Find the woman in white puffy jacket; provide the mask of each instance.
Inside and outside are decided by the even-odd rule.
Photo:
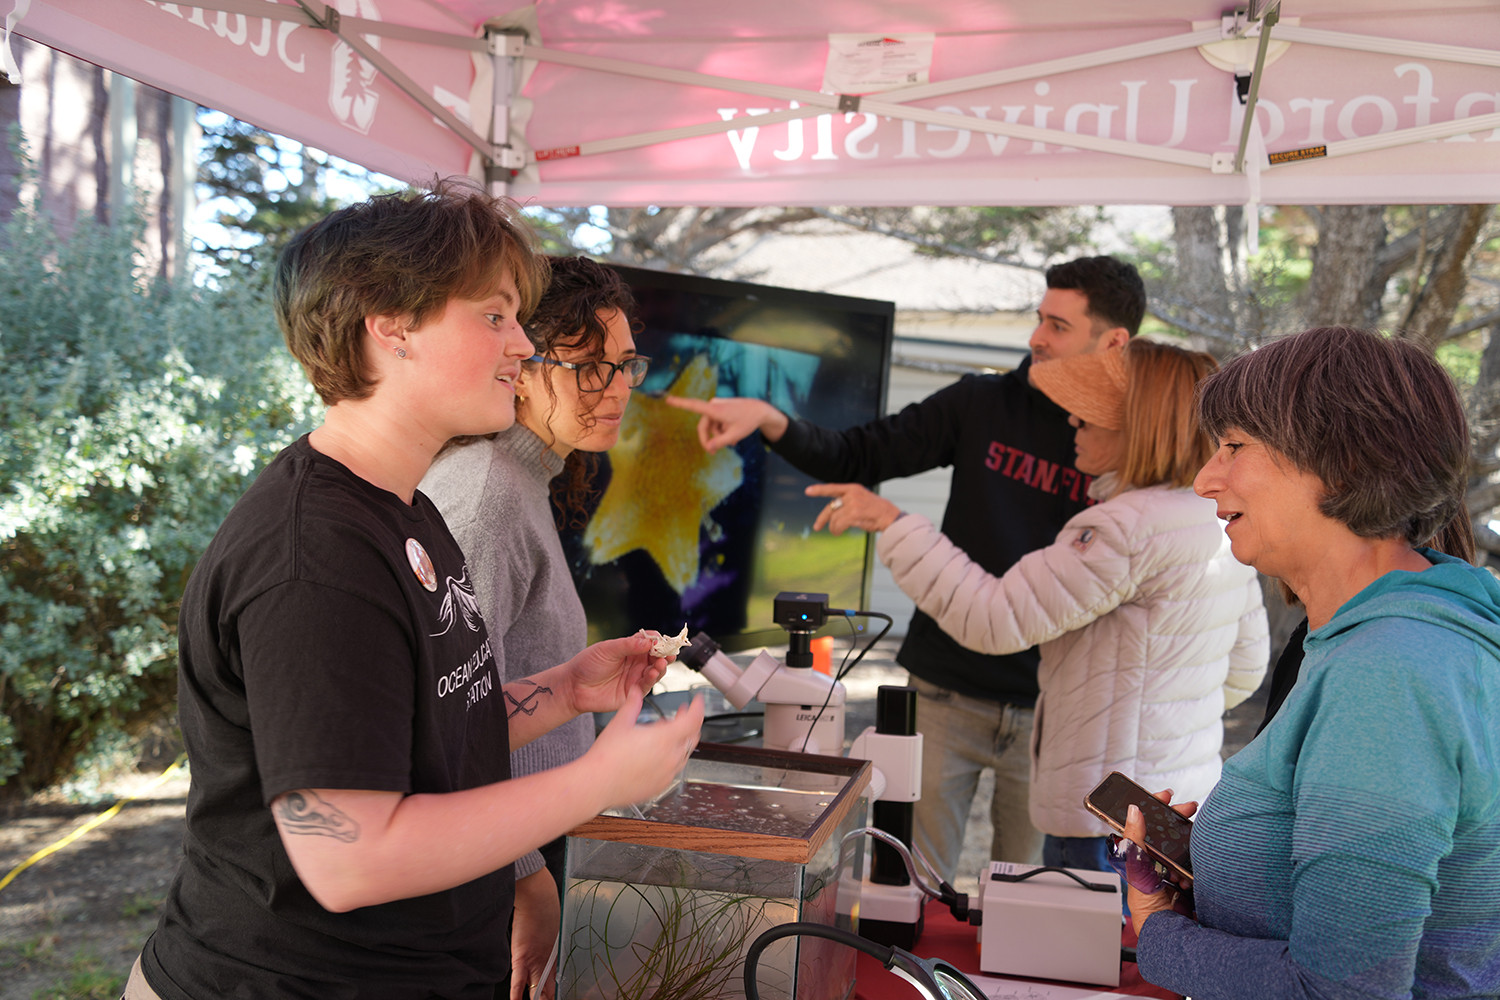
[[[993,655],[1040,645],[1039,688],[1032,747],[1031,820],[1045,835],[1046,864],[1108,871],[1105,836],[1111,830],[1083,807],[1083,797],[1110,771],[1119,770],[1149,788],[1172,787],[1178,799],[1202,799],[1219,778],[1223,712],[1253,694],[1265,671],[1268,657],[1267,621],[1254,571],[1234,559],[1212,502],[1195,495],[1191,481],[1213,450],[1195,421],[1194,386],[1217,365],[1206,355],[1137,339],[1124,347],[1035,364],[1031,383],[1072,414],[1078,471],[1093,477],[1088,493],[1097,503],[1069,520],[1053,545],[1030,553],[1001,577],[985,572],[922,516],[909,515],[857,484],[817,484],[808,493],[835,498],[818,519],[836,533],[853,527],[882,532],[877,551],[903,590],[962,646]]]

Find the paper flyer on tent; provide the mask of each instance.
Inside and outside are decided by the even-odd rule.
[[[929,82],[935,33],[904,33],[887,35],[862,33],[858,34],[830,34],[828,56],[823,85],[823,91],[841,94],[865,94]]]

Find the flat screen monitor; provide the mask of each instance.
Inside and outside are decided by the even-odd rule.
[[[632,395],[616,446],[602,458],[586,526],[563,529],[563,544],[588,617],[591,641],[648,628],[675,635],[685,623],[691,636],[705,631],[728,650],[783,643],[787,635],[772,623],[772,601],[779,591],[827,592],[830,607],[863,609],[868,591],[874,543],[859,530],[837,537],[810,527],[826,501],[804,496],[803,489],[815,480],[767,449],[758,433],[710,456],[698,443],[695,415],[667,406],[662,396],[737,396],[764,399],[788,414],[834,430],[864,423],[884,413],[893,334],[893,303],[620,267],[638,302],[637,350],[653,359],[647,379]],[[825,627],[826,634],[849,634],[847,622]]]

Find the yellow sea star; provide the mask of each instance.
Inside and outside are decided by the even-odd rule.
[[[699,576],[699,529],[710,512],[744,482],[742,460],[731,447],[710,455],[704,451],[696,435],[697,416],[671,407],[660,399],[642,396],[633,398],[625,414],[618,443],[609,452],[612,476],[599,507],[583,535],[593,564],[602,566],[635,549],[644,549],[659,566],[668,584],[681,595]],[[704,399],[716,396],[717,374],[704,355],[694,356],[667,390],[668,394]]]

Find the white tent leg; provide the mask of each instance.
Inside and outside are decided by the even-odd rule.
[[[490,140],[496,154],[495,159],[486,169],[486,180],[492,195],[499,197],[508,194],[512,172],[524,166],[524,156],[512,148],[510,142],[512,105],[518,89],[517,84],[519,65],[526,40],[525,32],[520,29],[502,29],[489,33],[490,55],[493,64],[492,79],[493,83]]]

